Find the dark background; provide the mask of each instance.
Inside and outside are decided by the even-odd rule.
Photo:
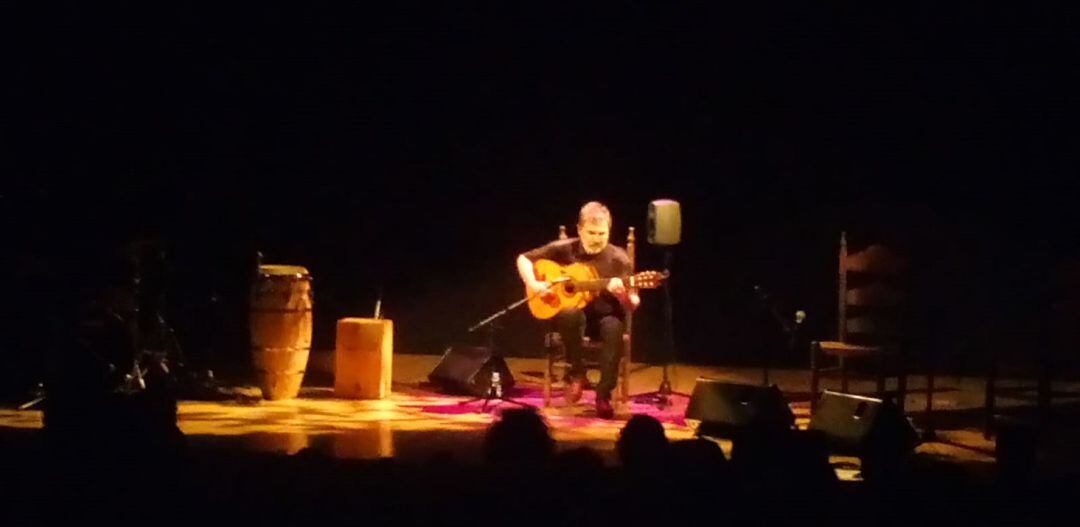
[[[631,224],[644,242],[646,205],[655,198],[675,198],[684,206],[683,243],[674,249],[673,281],[676,353],[681,362],[757,365],[766,349],[782,364],[804,366],[805,349],[785,350],[778,326],[759,308],[751,289],[759,284],[779,302],[782,314],[805,308],[807,337],[829,338],[835,323],[836,249],[840,230],[848,230],[854,245],[884,239],[914,257],[922,349],[976,363],[990,342],[1007,349],[1039,333],[1056,296],[1055,274],[1077,258],[1076,112],[1078,35],[1075,14],[1061,1],[999,8],[919,2],[890,5],[771,3],[715,7],[644,4],[473,8],[458,3],[384,6],[263,5],[194,7],[170,2],[98,8],[72,2],[8,7],[0,148],[7,167],[0,201],[8,276],[2,347],[10,388],[30,378],[79,303],[124,276],[122,246],[136,239],[155,240],[167,248],[167,317],[195,363],[244,362],[247,283],[256,250],[269,262],[305,265],[315,275],[316,349],[331,349],[336,318],[370,315],[381,286],[384,314],[395,322],[397,352],[439,353],[473,323],[520,297],[514,256],[555,236],[559,224],[573,225],[579,205],[593,198],[607,203],[616,217],[612,240],[621,245]],[[660,295],[646,291],[638,322],[638,359],[663,360]],[[542,328],[523,311],[512,312],[500,337],[508,355],[536,356]],[[661,250],[641,242],[639,269],[660,266]]]

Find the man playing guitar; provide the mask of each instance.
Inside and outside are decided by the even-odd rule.
[[[568,361],[571,365],[567,380],[566,400],[572,405],[580,400],[586,382],[582,351],[583,336],[598,337],[602,340],[601,371],[600,381],[596,386],[596,412],[600,418],[612,418],[614,413],[610,397],[617,381],[618,366],[624,350],[625,315],[639,305],[640,299],[636,291],[628,288],[621,278],[630,272],[630,261],[625,249],[608,244],[612,220],[609,210],[600,202],[588,202],[580,209],[577,227],[578,238],[557,240],[519,255],[517,259],[517,269],[529,295],[554,295],[550,281],[538,279],[533,263],[538,260],[550,260],[561,265],[586,264],[594,269],[599,278],[610,279],[603,290],[582,308],[577,307],[563,308],[554,318],[555,326],[563,341]]]

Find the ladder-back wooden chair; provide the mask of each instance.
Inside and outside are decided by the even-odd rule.
[[[550,406],[555,387],[565,389],[565,376],[570,367],[559,333],[555,331],[549,331],[544,338],[544,347],[547,360],[547,369],[543,385],[544,407]],[[627,312],[625,320],[625,332],[623,336],[624,352],[620,361],[618,385],[616,389],[619,401],[625,404],[629,401],[629,368],[631,361],[632,339],[632,312]],[[583,341],[583,353],[586,370],[598,370],[600,365],[597,359],[602,350],[601,343],[593,341],[586,336]],[[636,240],[634,227],[629,227],[627,238],[626,249],[630,262],[629,273],[633,274],[635,267]],[[566,227],[560,224],[558,239],[568,239]]]
[[[849,393],[850,361],[857,359],[866,359],[873,362],[877,398],[887,398],[886,385],[887,378],[896,377],[896,401],[901,408],[906,395],[907,372],[903,362],[905,347],[904,309],[908,299],[907,260],[883,245],[877,244],[871,245],[858,252],[849,253],[846,232],[840,236],[838,286],[837,340],[833,341],[815,341],[810,344],[811,390],[811,410],[815,409],[822,377],[839,372],[841,392]],[[824,361],[828,358],[836,359],[833,365],[826,367]]]

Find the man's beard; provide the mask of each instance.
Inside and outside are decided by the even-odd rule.
[[[586,253],[590,255],[595,255],[601,253],[608,243],[601,243],[599,244],[583,244],[583,248]]]

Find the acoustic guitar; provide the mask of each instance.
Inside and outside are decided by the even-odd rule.
[[[598,296],[601,291],[605,290],[611,278],[601,278],[594,267],[583,263],[574,263],[564,266],[550,260],[541,259],[532,263],[537,280],[552,283],[548,293],[532,295],[528,301],[528,307],[533,316],[538,319],[550,319],[565,309],[582,308]],[[621,277],[627,289],[648,289],[657,288],[669,275],[656,271],[645,271]],[[526,295],[531,295],[527,289]]]

